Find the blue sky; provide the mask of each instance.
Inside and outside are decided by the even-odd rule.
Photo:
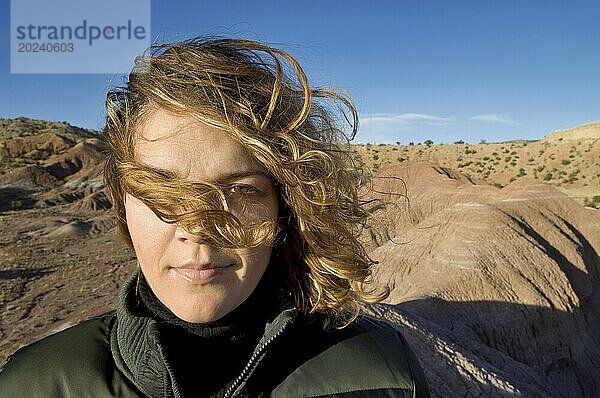
[[[490,142],[518,139],[539,139],[556,129],[565,128],[600,119],[600,1],[594,1],[383,1],[221,1],[155,1],[151,2],[151,33],[154,40],[174,40],[205,34],[248,38],[266,42],[289,52],[302,64],[314,86],[341,86],[352,95],[361,117],[361,127],[355,142],[387,143],[432,140],[436,143],[450,143],[460,139],[473,143],[484,139]],[[0,0],[0,16],[4,33],[0,35],[0,112],[0,118],[27,117],[66,122],[87,128],[101,129],[104,116],[103,104],[106,90],[123,83],[124,75],[115,74],[10,74],[10,0]]]

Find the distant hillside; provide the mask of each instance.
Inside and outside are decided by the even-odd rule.
[[[380,166],[401,164],[408,161],[430,161],[465,174],[473,179],[482,180],[497,186],[505,186],[511,182],[526,176],[540,180],[557,188],[580,203],[591,203],[594,197],[600,195],[600,122],[593,122],[568,130],[560,130],[539,141],[516,141],[501,143],[479,144],[467,144],[461,143],[437,145],[427,145],[416,143],[418,145],[357,145],[353,148],[366,165],[374,170],[378,170]]]
[[[557,130],[551,133],[541,141],[555,141],[570,140],[593,139],[600,139],[600,121],[595,121],[597,122],[592,122],[583,124],[574,128],[561,130]]]
[[[0,119],[0,210],[17,210],[25,208],[52,206],[85,198],[94,193],[98,200],[92,201],[92,207],[102,207],[108,204],[102,193],[95,193],[103,188],[102,172],[105,144],[100,133],[95,131],[72,126],[65,122],[52,122],[21,117],[14,119]]]
[[[74,140],[97,137],[101,136],[98,132],[70,125],[66,122],[54,122],[42,120],[31,119],[24,117],[20,117],[12,119],[0,119],[0,140],[4,140],[22,137],[34,136],[46,133],[51,133],[63,136],[68,137]]]

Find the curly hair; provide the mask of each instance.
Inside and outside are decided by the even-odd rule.
[[[181,224],[190,232],[200,234],[212,244],[231,247],[246,247],[275,242],[277,237],[283,236],[279,254],[288,265],[291,288],[297,306],[303,314],[321,314],[325,326],[346,326],[359,312],[358,300],[373,302],[387,298],[388,290],[371,287],[371,267],[374,263],[357,238],[373,215],[373,200],[363,200],[359,192],[371,178],[356,166],[349,143],[358,131],[358,117],[352,98],[340,89],[312,89],[302,68],[290,55],[279,49],[251,40],[193,38],[178,43],[153,45],[137,58],[126,85],[109,91],[106,102],[107,119],[104,133],[108,146],[104,178],[117,215],[119,232],[131,247],[124,205],[125,192],[141,199],[162,221]],[[268,170],[279,190],[281,229],[265,220],[245,226],[227,210],[227,202],[219,186],[182,181],[150,171],[133,159],[136,130],[156,108],[192,118],[220,130],[244,146],[249,153]],[[338,126],[341,121],[352,127],[350,137]]]

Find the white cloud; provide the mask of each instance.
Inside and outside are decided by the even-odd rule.
[[[455,118],[449,117],[442,117],[418,113],[389,114],[391,113],[362,114],[359,119],[360,125],[360,130],[357,139],[360,142],[392,143],[398,140],[406,139],[407,135],[413,138],[417,132],[428,131],[427,126],[436,127],[448,125]]]
[[[363,124],[387,122],[388,123],[407,124],[412,121],[429,121],[437,123],[443,122],[447,122],[453,120],[453,118],[446,118],[428,115],[426,114],[413,113],[395,114],[378,113],[376,114],[368,114],[361,117],[360,120]]]
[[[481,115],[472,116],[468,119],[472,120],[485,121],[489,122],[506,124],[513,125],[521,125],[513,120],[507,115],[503,114],[483,114]]]

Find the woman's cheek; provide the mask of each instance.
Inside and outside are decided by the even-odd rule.
[[[140,261],[147,262],[156,263],[160,258],[161,253],[165,251],[171,238],[174,234],[176,226],[162,222],[150,209],[141,202],[135,198],[131,198],[125,203],[127,224],[136,254]]]

